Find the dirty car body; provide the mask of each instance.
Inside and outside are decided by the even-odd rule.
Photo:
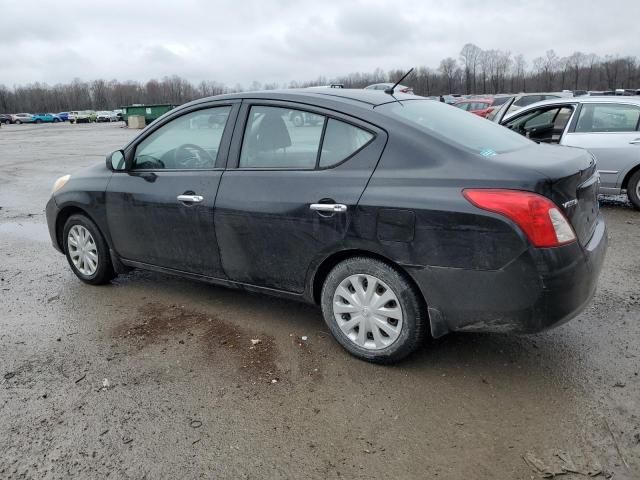
[[[559,324],[580,313],[593,295],[607,246],[606,229],[597,204],[598,175],[593,157],[581,149],[541,146],[497,125],[443,104],[403,94],[391,96],[379,91],[336,89],[325,91],[290,91],[227,95],[199,100],[170,111],[143,131],[133,142],[108,157],[107,162],[72,175],[58,185],[45,210],[54,247],[69,256],[67,235],[70,219],[86,215],[108,249],[109,268],[118,273],[133,268],[156,270],[227,286],[319,303],[333,333],[351,353],[372,361],[395,361],[416,347],[417,341],[399,354],[393,349],[408,335],[420,339],[422,324],[435,338],[452,331],[536,332]],[[526,222],[546,221],[525,217],[516,218],[487,203],[503,196],[544,205],[567,236],[542,244]],[[389,312],[388,325],[380,315],[371,317],[357,290],[366,295],[395,298],[380,309]],[[291,111],[301,111],[322,119],[318,125],[290,126]],[[319,145],[309,153],[304,145]],[[353,294],[349,278],[356,278]],[[375,283],[377,292],[366,290]]]

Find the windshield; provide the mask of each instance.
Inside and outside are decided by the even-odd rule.
[[[402,122],[443,140],[450,144],[457,145],[480,155],[489,156],[526,147],[531,144],[531,141],[520,135],[494,123],[480,117],[442,103],[425,100],[409,100],[401,103],[396,102],[380,105],[377,110]]]

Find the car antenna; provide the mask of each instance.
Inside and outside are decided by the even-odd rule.
[[[390,95],[393,96],[395,88],[415,69],[413,68],[412,68],[404,75],[390,88],[385,89],[384,92],[385,93]]]

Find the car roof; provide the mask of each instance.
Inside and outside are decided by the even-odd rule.
[[[400,92],[394,93],[393,97],[381,90],[359,89],[328,88],[315,90],[305,89],[288,89],[238,93],[209,97],[191,102],[188,105],[210,101],[232,99],[255,99],[296,101],[304,103],[312,103],[318,100],[327,100],[337,103],[352,104],[368,105],[373,107],[399,100],[411,100],[422,99],[414,95],[404,94]]]
[[[640,97],[628,96],[581,96],[577,97],[563,97],[544,100],[532,104],[510,113],[504,117],[502,121],[505,121],[524,112],[541,106],[550,105],[586,104],[593,103],[627,104],[632,104],[640,106]]]
[[[629,103],[640,104],[640,97],[628,96],[580,96],[578,97],[563,97],[544,100],[530,105],[526,107],[527,109],[535,105],[535,106],[549,104],[556,104],[563,103],[561,104],[578,103],[621,103],[619,104]]]

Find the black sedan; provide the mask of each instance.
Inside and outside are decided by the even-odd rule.
[[[452,331],[535,332],[563,323],[583,310],[594,293],[607,246],[606,228],[596,202],[599,180],[593,157],[584,150],[537,144],[498,125],[449,106],[410,95],[347,89],[320,91],[289,91],[226,95],[202,99],[172,110],[142,131],[131,143],[109,155],[105,163],[57,180],[46,210],[53,246],[65,254],[74,273],[85,283],[103,284],[132,268],[156,270],[226,286],[302,300],[320,305],[327,324],[340,344],[355,356],[375,362],[394,362],[416,349],[429,332],[435,338]],[[320,121],[296,126],[292,120],[300,112]]]

